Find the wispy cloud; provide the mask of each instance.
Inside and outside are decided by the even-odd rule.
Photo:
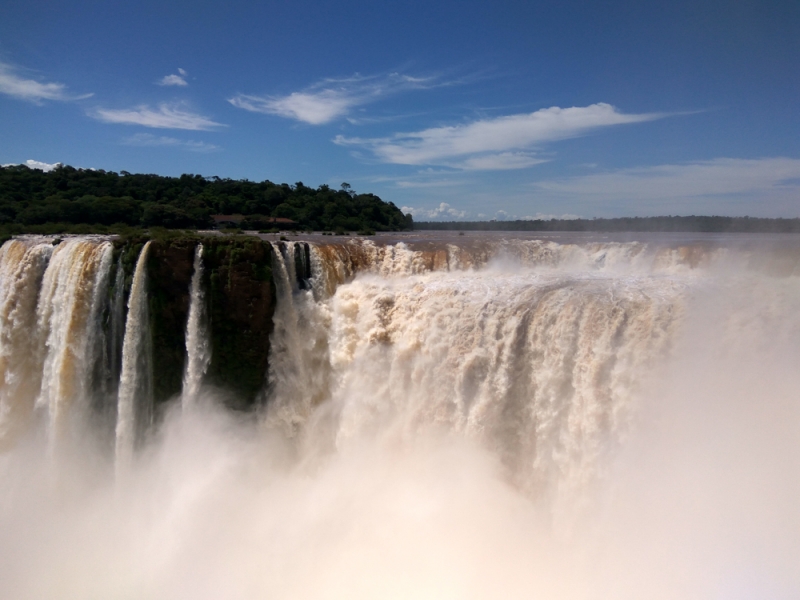
[[[128,109],[105,109],[101,108],[89,113],[93,117],[101,121],[108,123],[137,125],[154,128],[193,130],[213,130],[226,125],[215,122],[209,118],[190,111],[181,104],[171,104],[161,103],[156,110],[144,105]]]
[[[531,152],[532,148],[551,142],[584,135],[599,128],[654,120],[666,116],[659,113],[625,114],[605,102],[588,106],[564,108],[552,107],[525,114],[519,114],[481,120],[462,125],[431,128],[416,132],[396,134],[390,138],[366,139],[337,136],[333,141],[338,144],[364,147],[372,151],[379,160],[394,164],[417,165],[437,164],[468,170],[489,170],[526,168],[545,161]]]
[[[40,104],[45,100],[60,101],[68,101],[84,99],[92,96],[93,94],[76,95],[68,93],[66,85],[59,83],[44,83],[31,79],[24,78],[18,75],[15,68],[8,64],[0,62],[0,93],[19,99]]]
[[[178,74],[171,74],[165,76],[157,82],[158,85],[165,86],[187,86],[188,82],[186,80],[186,76],[189,74],[184,69],[180,68],[178,70]]]
[[[540,181],[534,184],[535,188],[546,192],[600,199],[610,198],[642,201],[688,199],[725,196],[730,197],[744,196],[750,199],[763,197],[791,195],[796,201],[800,194],[800,159],[779,157],[748,159],[720,158],[684,164],[672,164],[624,169],[569,178]],[[800,204],[796,204],[797,211],[800,215]]]
[[[516,216],[509,216],[508,218],[512,220],[549,220],[553,219],[562,220],[573,220],[583,218],[579,215],[568,213],[559,214],[551,213],[544,213],[538,212],[533,215],[527,215],[518,217]]]
[[[31,169],[35,169],[47,172],[54,170],[63,164],[59,162],[55,163],[47,163],[30,159],[28,159],[23,164]],[[16,166],[19,164],[17,163],[11,163],[7,164],[3,164],[2,167]]]
[[[161,136],[157,136],[147,133],[140,133],[123,139],[122,144],[133,146],[151,147],[160,146],[181,148],[185,150],[202,153],[215,151],[221,149],[217,145],[201,141],[189,140],[181,140],[173,137]]]
[[[371,103],[395,93],[411,90],[432,88],[448,84],[435,77],[414,77],[397,73],[382,76],[362,76],[358,74],[348,78],[338,79],[325,79],[303,90],[286,95],[261,95],[239,94],[228,100],[232,105],[249,111],[280,116],[313,125],[321,125],[346,116],[355,107]]]

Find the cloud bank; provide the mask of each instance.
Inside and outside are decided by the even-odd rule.
[[[59,101],[70,101],[84,99],[92,96],[93,94],[76,95],[68,94],[66,85],[59,83],[41,83],[31,79],[26,79],[16,74],[14,67],[5,63],[0,62],[0,93],[19,99],[39,104],[44,100]]]
[[[467,218],[467,212],[456,208],[445,202],[441,202],[437,207],[430,209],[417,207],[403,206],[400,210],[405,214],[411,214],[414,218],[419,220],[423,218],[433,220],[455,220]]]
[[[285,96],[239,94],[227,100],[234,106],[253,112],[273,115],[291,119],[313,125],[322,125],[346,116],[353,108],[373,102],[389,95],[409,90],[432,88],[444,84],[433,77],[413,77],[393,72],[387,76],[356,76],[340,79],[325,79],[302,91],[294,92]]]
[[[137,125],[154,128],[193,130],[213,130],[226,125],[215,122],[207,117],[189,111],[182,104],[171,104],[161,103],[156,110],[144,105],[129,109],[97,109],[89,114],[94,118],[107,123]]]
[[[51,171],[63,165],[61,162],[53,163],[47,163],[30,159],[28,159],[23,164],[31,169],[35,169],[47,172]],[[3,164],[2,167],[16,166],[19,164],[17,163],[11,163],[7,164]]]
[[[358,146],[368,149],[382,162],[407,165],[442,165],[469,170],[489,170],[526,168],[545,161],[530,152],[532,148],[546,143],[584,135],[599,128],[654,120],[667,116],[659,113],[625,114],[605,102],[587,106],[564,108],[552,107],[525,114],[519,114],[481,120],[463,125],[431,128],[416,132],[396,134],[389,138],[366,139],[337,136],[333,142],[341,145]]]

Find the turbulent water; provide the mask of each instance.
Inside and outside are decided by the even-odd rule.
[[[190,306],[186,329],[186,367],[183,382],[183,400],[186,406],[195,402],[200,391],[202,383],[210,362],[210,344],[206,331],[205,298],[203,283],[203,244],[198,244],[195,251],[190,291]]]
[[[587,238],[544,239],[472,235],[446,238],[272,244],[276,303],[263,407],[251,414],[227,412],[202,380],[210,362],[202,245],[195,250],[186,334],[183,394],[157,423],[153,418],[147,296],[147,245],[136,260],[124,313],[122,259],[114,268],[110,241],[92,238],[11,240],[0,249],[0,527],[0,596],[11,598],[397,598],[692,599],[796,598],[800,593],[800,518],[795,506],[800,489],[800,241],[790,236],[765,239],[729,236],[615,241]],[[104,400],[117,416],[116,452],[95,440],[97,423],[87,415]],[[102,348],[119,347],[120,356],[101,363]],[[107,384],[100,394],[96,365],[102,363]]]
[[[136,443],[151,422],[152,416],[152,358],[151,341],[149,337],[149,313],[147,299],[146,270],[150,242],[147,242],[142,249],[137,261],[130,292],[121,360],[121,368],[117,407],[116,438],[116,454],[118,459],[127,463]]]

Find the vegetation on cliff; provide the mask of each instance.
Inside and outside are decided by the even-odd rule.
[[[253,217],[252,222],[278,217],[296,221],[300,228],[312,230],[360,230],[393,231],[412,228],[412,220],[391,202],[385,202],[375,195],[355,193],[346,182],[337,191],[324,184],[315,189],[298,182],[293,185],[226,179],[185,174],[178,177],[78,169],[62,165],[49,173],[17,165],[0,168],[0,233],[12,234],[25,232],[48,233],[68,232],[85,233],[123,227],[209,228],[213,225],[212,214],[239,214]]]
[[[211,344],[211,360],[205,382],[230,392],[226,397],[229,406],[242,409],[253,406],[266,383],[275,296],[272,274],[272,245],[255,238],[242,236],[201,236],[175,233],[152,237],[147,266],[150,328],[154,364],[153,377],[153,392],[156,406],[180,394],[186,358],[185,333],[190,301],[189,294],[195,246],[201,242],[204,247],[204,283],[208,318],[207,329]],[[133,235],[115,240],[115,266],[120,255],[125,273],[125,292],[129,294],[131,278],[137,258],[147,237]],[[112,285],[109,294],[116,293]]]

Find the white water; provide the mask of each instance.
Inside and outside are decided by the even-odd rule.
[[[35,399],[39,389],[41,374],[38,365],[36,330],[36,309],[38,292],[42,278],[53,248],[52,243],[28,243],[18,240],[12,240],[0,247],[0,449],[11,442],[26,425],[32,415]]]
[[[203,380],[211,360],[211,350],[206,327],[205,302],[205,296],[203,288],[203,244],[198,244],[195,251],[190,291],[190,302],[186,330],[186,365],[183,382],[182,400],[184,407],[189,406],[195,403],[201,388]]]
[[[152,394],[151,369],[153,368],[151,356],[146,277],[146,270],[149,246],[151,242],[147,242],[142,248],[136,264],[128,302],[128,309],[122,353],[121,371],[118,395],[116,433],[116,456],[119,465],[126,465],[130,462],[133,450],[141,435],[152,419]]]
[[[559,244],[511,240],[501,243],[423,250],[362,244],[312,248],[311,290],[297,286],[293,243],[275,258],[274,275],[278,297],[269,379],[269,404],[260,423],[201,402],[193,411],[172,410],[129,467],[129,476],[115,481],[94,448],[76,448],[57,487],[48,480],[34,440],[0,456],[0,594],[1,598],[532,598],[580,600],[797,598],[800,593],[800,525],[795,504],[800,490],[800,371],[800,283],[794,254],[773,270],[767,253],[626,244]],[[134,279],[128,320],[143,289]]]
[[[120,362],[125,328],[125,297],[124,293],[125,281],[125,275],[123,265],[124,250],[120,255],[117,263],[114,287],[114,292],[110,308],[110,321],[109,325],[110,345],[109,369],[111,382],[115,393],[121,370]]]
[[[37,329],[43,355],[41,387],[36,404],[48,413],[51,445],[56,447],[73,420],[88,412],[91,397],[89,386],[92,370],[102,349],[98,347],[99,319],[102,299],[106,294],[113,247],[109,242],[97,243],[77,238],[60,243],[54,251],[44,275],[37,308]]]
[[[276,310],[273,319],[274,331],[272,337],[268,381],[269,420],[290,437],[294,437],[315,406],[324,400],[328,394],[330,369],[327,363],[329,318],[326,307],[316,302],[313,290],[299,290],[295,268],[295,243],[281,245],[274,244],[273,276],[277,294]]]
[[[640,258],[642,247],[612,245],[603,250],[535,245],[512,258],[505,251],[479,270],[445,271],[454,261],[435,261],[402,245],[389,249],[368,244],[339,250],[333,260],[313,247],[314,264],[328,263],[327,280],[313,281],[314,294],[294,286],[293,245],[289,245],[276,265],[279,298],[270,375],[273,386],[267,422],[293,432],[301,430],[314,448],[343,450],[351,441],[377,434],[409,440],[432,427],[461,434],[490,449],[503,464],[510,482],[558,516],[573,510],[627,432],[635,405],[635,397],[654,367],[665,359],[683,310],[685,293],[696,277],[687,269],[676,279],[674,263],[654,269],[652,256],[641,265],[607,259],[614,253]],[[348,265],[340,250],[369,253],[356,261],[364,274],[345,284]],[[525,268],[525,263],[543,263],[545,267]],[[329,285],[332,273],[339,287]]]

